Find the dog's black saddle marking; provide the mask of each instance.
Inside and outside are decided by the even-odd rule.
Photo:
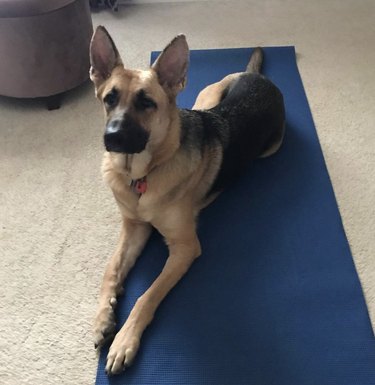
[[[233,182],[253,160],[257,158],[278,140],[281,140],[283,134],[285,121],[285,113],[283,97],[279,89],[269,80],[260,74],[244,73],[237,79],[223,92],[224,96],[218,106],[206,111],[181,110],[180,114],[182,130],[181,137],[181,146],[191,150],[198,147],[202,150],[207,146],[221,146],[223,154],[222,164],[215,181],[208,195],[222,190]]]

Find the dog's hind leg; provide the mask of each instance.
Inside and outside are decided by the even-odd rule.
[[[270,142],[269,146],[267,146],[267,149],[258,157],[261,158],[265,158],[270,156],[276,153],[282,145],[285,133],[285,123],[282,128],[281,132],[277,132],[269,142]]]
[[[221,102],[225,96],[232,82],[238,78],[243,72],[231,74],[225,77],[220,81],[209,85],[200,92],[198,96],[192,109],[196,110],[209,109],[213,108]],[[263,61],[263,52],[261,48],[257,46],[253,51],[248,64],[246,68],[246,72],[253,73],[260,73]]]
[[[221,102],[224,93],[232,82],[242,74],[240,73],[234,73],[224,77],[221,81],[212,84],[203,89],[199,94],[192,109],[196,110],[200,110],[205,109],[205,110],[213,108]]]
[[[117,304],[117,297],[122,291],[122,284],[128,273],[133,266],[137,258],[141,252],[151,232],[151,228],[150,224],[135,222],[123,217],[123,223],[120,237],[118,245],[106,268],[101,288],[99,299],[99,304],[94,323],[94,341],[95,347],[101,346],[114,335],[115,323],[114,310]]]
[[[187,272],[191,265],[201,252],[200,244],[195,231],[195,221],[179,215],[185,210],[182,208],[176,216],[176,210],[171,216],[168,210],[163,216],[162,225],[152,224],[165,236],[169,249],[169,257],[161,273],[146,292],[138,299],[127,320],[121,329],[117,334],[110,348],[107,359],[106,372],[110,374],[118,373],[131,364],[139,348],[141,337],[145,329],[152,319],[156,310],[161,302],[169,292],[183,276]]]

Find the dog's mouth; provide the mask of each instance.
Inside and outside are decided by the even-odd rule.
[[[104,142],[106,151],[127,154],[134,154],[142,152],[146,147],[149,137],[149,133],[139,124],[132,118],[129,115],[125,114],[123,119],[115,119],[108,122],[104,136]]]

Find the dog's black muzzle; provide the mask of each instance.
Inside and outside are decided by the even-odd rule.
[[[122,120],[113,120],[108,122],[104,136],[104,142],[106,150],[110,152],[114,152],[130,154],[139,153],[144,150],[149,138],[149,133],[133,119],[129,116],[125,115]]]

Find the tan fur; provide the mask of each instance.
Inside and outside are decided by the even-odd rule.
[[[210,203],[215,197],[205,198],[218,172],[222,158],[221,148],[206,150],[202,155],[198,149],[193,157],[187,155],[180,147],[180,126],[179,113],[175,103],[176,94],[182,88],[185,80],[183,75],[175,85],[160,84],[158,75],[159,65],[163,65],[163,58],[147,71],[129,70],[124,68],[116,49],[110,58],[114,67],[109,74],[100,72],[93,64],[90,75],[95,85],[97,98],[102,101],[106,94],[114,87],[121,90],[121,98],[115,109],[105,111],[107,121],[117,114],[121,116],[126,111],[151,134],[145,150],[138,154],[129,155],[107,152],[103,156],[102,171],[105,180],[112,190],[120,210],[123,221],[121,233],[117,248],[107,266],[100,292],[99,305],[94,324],[94,334],[95,344],[101,346],[114,331],[115,324],[114,311],[123,281],[139,255],[150,234],[152,227],[156,228],[164,237],[169,249],[169,257],[162,272],[148,290],[139,298],[125,323],[115,337],[108,354],[106,369],[108,373],[116,373],[131,363],[137,353],[143,331],[151,321],[158,306],[165,296],[186,272],[194,260],[201,254],[200,244],[196,234],[196,218],[201,208]],[[233,74],[225,78],[220,82],[206,88],[197,98],[195,108],[210,108],[220,101],[221,93],[239,74]],[[132,106],[132,98],[141,88],[157,102],[157,110],[138,112]],[[129,185],[132,180],[141,178],[147,175],[147,192],[139,197]],[[91,49],[95,49],[96,39],[101,39],[109,45],[103,30],[97,30]],[[178,37],[165,49],[174,48],[183,49],[183,37]]]
[[[223,78],[220,82],[214,83],[208,86],[201,91],[198,96],[192,109],[200,110],[201,109],[209,109],[214,107],[220,103],[223,91],[242,73],[235,73],[227,76]]]

